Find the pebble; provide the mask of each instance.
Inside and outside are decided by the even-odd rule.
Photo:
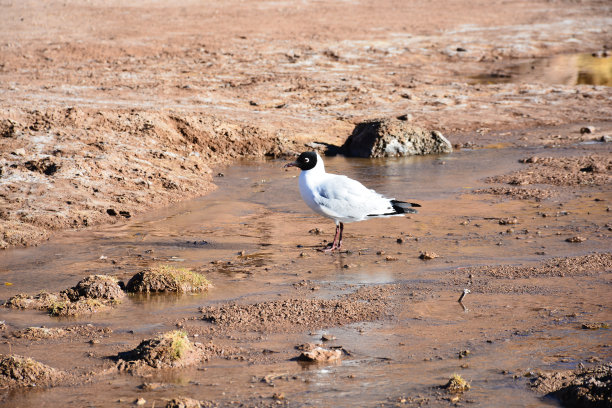
[[[419,258],[423,260],[429,260],[434,259],[439,257],[439,255],[434,252],[430,252],[426,251],[421,253],[419,257]]]
[[[499,220],[499,224],[502,225],[511,225],[516,224],[518,223],[518,219],[515,217],[513,218],[504,218]]]
[[[336,340],[336,337],[334,335],[328,334],[323,334],[321,338],[322,341],[331,341]]]
[[[136,405],[141,406],[146,404],[146,400],[143,398],[138,398],[135,402]]]
[[[590,134],[595,132],[595,127],[591,126],[586,126],[588,127],[583,127],[580,129],[580,133],[583,134]]]
[[[568,242],[575,243],[580,243],[586,241],[586,238],[579,236],[575,236],[573,237],[568,238],[564,241]]]

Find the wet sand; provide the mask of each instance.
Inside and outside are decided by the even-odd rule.
[[[215,285],[205,293],[131,295],[104,311],[70,318],[51,317],[43,310],[0,309],[0,354],[29,357],[61,373],[35,387],[14,387],[21,380],[2,382],[1,406],[133,406],[140,397],[143,406],[166,406],[172,398],[189,397],[206,406],[559,406],[559,401],[544,396],[546,386],[531,388],[539,373],[582,369],[610,362],[610,235],[611,121],[610,6],[605,2],[441,2],[416,1],[404,8],[392,2],[189,2],[181,7],[165,2],[96,2],[15,2],[0,6],[0,230],[0,302],[20,293],[61,292],[92,274],[107,274],[125,283],[136,273],[155,265],[184,267],[203,274]],[[295,152],[342,144],[360,120],[401,116],[417,125],[441,131],[456,147],[450,155],[373,160],[325,157],[328,171],[346,174],[385,194],[423,204],[418,215],[346,224],[345,252],[330,254],[317,251],[333,237],[334,224],[311,213],[299,197],[296,173],[281,168]],[[179,328],[205,357],[187,367],[126,370],[119,358],[146,340]],[[341,359],[312,365],[296,360],[308,343],[341,350]],[[439,387],[459,373],[472,387],[460,395]]]
[[[42,392],[12,391],[4,401],[9,406],[90,402],[102,407],[129,404],[141,397],[157,406],[180,395],[224,406],[238,400],[248,406],[277,405],[273,393],[285,395],[280,403],[291,406],[336,406],[414,403],[426,399],[431,406],[449,404],[452,396],[437,387],[459,372],[473,387],[460,399],[485,407],[495,394],[494,404],[542,406],[548,404],[527,386],[529,372],[570,368],[581,362],[609,360],[609,329],[583,330],[583,322],[609,321],[609,283],[612,261],[609,255],[608,204],[611,197],[596,186],[581,186],[579,190],[562,189],[555,200],[516,200],[471,192],[489,185],[483,178],[522,169],[519,159],[550,152],[546,149],[482,149],[461,151],[445,156],[372,161],[329,157],[327,169],[369,181],[370,186],[386,193],[421,199],[422,211],[408,218],[392,218],[347,225],[345,243],[348,253],[328,254],[316,251],[333,232],[333,222],[313,216],[298,197],[296,173],[281,170],[284,161],[248,162],[225,168],[217,190],[205,197],[116,226],[66,234],[36,248],[5,250],[2,260],[3,279],[14,284],[3,289],[7,296],[23,291],[58,290],[75,284],[83,274],[108,274],[126,280],[143,267],[160,263],[190,267],[204,273],[215,285],[207,294],[133,296],[111,311],[67,320],[52,318],[43,313],[7,309],[3,351],[24,354],[76,376],[66,383],[87,383],[74,387],[61,386]],[[118,373],[109,357],[131,349],[143,339],[179,327],[187,331],[192,341],[214,344],[221,351],[209,361],[189,368],[157,370],[138,376]],[[293,361],[299,354],[295,345],[321,342],[322,333],[336,337],[323,346],[341,346],[345,354],[340,363],[311,365]],[[11,334],[31,326],[64,327],[92,324],[96,331],[77,330],[61,338],[31,340]],[[610,154],[607,144],[579,146],[585,154]],[[435,251],[440,258],[425,261],[418,258],[422,251]],[[564,241],[577,233],[588,239],[580,244]],[[464,288],[472,289],[461,306],[457,301]],[[139,388],[143,383],[161,383],[153,391]],[[314,227],[324,231],[319,235],[309,233]],[[74,354],[83,356],[75,368]],[[474,173],[476,164],[487,171]],[[211,321],[218,308],[226,309]],[[60,346],[51,356],[46,350]],[[563,151],[575,153],[576,146]]]

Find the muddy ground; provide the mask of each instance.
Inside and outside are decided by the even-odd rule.
[[[559,403],[550,388],[531,388],[529,382],[541,372],[601,370],[610,359],[610,242],[612,102],[612,8],[608,1],[438,1],[198,2],[142,1],[127,5],[117,1],[31,1],[0,3],[0,247],[1,301],[20,293],[32,296],[66,290],[90,274],[108,274],[123,282],[151,266],[180,263],[207,276],[213,286],[206,295],[131,295],[108,311],[69,318],[50,317],[43,311],[3,309],[0,388],[11,388],[0,397],[4,406],[87,404],[94,406],[163,405],[178,397],[207,406],[382,406],[411,405],[541,406]],[[442,132],[456,147],[452,155],[413,161],[348,162],[330,159],[331,168],[424,204],[423,211],[401,223],[394,219],[351,225],[346,236],[347,253],[331,255],[316,251],[334,230],[330,222],[310,215],[296,194],[294,174],[280,171],[282,160],[304,150],[342,145],[356,124],[369,118],[402,117],[418,126]],[[206,357],[186,364],[127,373],[117,363],[118,356],[179,327]],[[295,361],[306,342],[342,352],[341,361],[314,366]],[[472,384],[468,391],[453,394],[441,387],[457,372]],[[462,306],[455,301],[466,287],[471,289]],[[249,159],[238,172],[227,166]],[[397,177],[405,169],[418,178]],[[433,259],[419,259],[424,252],[439,255]]]

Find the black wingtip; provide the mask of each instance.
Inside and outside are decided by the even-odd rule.
[[[391,204],[393,209],[399,214],[406,213],[417,213],[417,211],[412,207],[421,207],[421,205],[416,203],[410,203],[397,200],[391,200]]]

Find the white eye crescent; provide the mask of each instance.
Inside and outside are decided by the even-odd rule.
[[[309,162],[309,158],[304,158],[304,160],[307,164]]]

